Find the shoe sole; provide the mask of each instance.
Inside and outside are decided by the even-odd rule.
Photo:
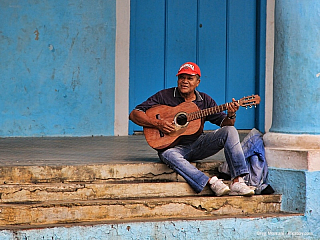
[[[254,191],[251,191],[247,193],[230,192],[230,194],[228,195],[233,196],[250,196],[254,195]]]
[[[230,195],[228,194],[232,191],[228,188],[226,188],[223,192],[218,195],[216,193],[216,196],[221,197],[219,196]]]

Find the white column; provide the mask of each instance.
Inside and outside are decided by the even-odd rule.
[[[121,136],[128,135],[128,122],[129,100],[129,56],[130,34],[130,0],[116,0],[116,31],[115,64],[115,109],[114,132],[114,136]]]

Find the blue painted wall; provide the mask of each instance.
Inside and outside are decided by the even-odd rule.
[[[98,135],[113,135],[114,111],[114,90],[115,28],[115,21],[116,0],[92,0],[88,1],[68,0],[46,0],[42,1],[34,0],[1,0],[0,5],[0,103],[0,136],[75,136]]]

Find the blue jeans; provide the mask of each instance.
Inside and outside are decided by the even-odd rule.
[[[182,176],[197,193],[201,192],[208,182],[209,178],[189,162],[206,158],[215,154],[224,148],[225,157],[229,167],[231,176],[233,178],[248,174],[248,170],[242,148],[240,144],[238,131],[232,126],[226,126],[208,133],[202,133],[195,142],[187,145],[178,145],[163,152],[159,152],[159,156],[162,161],[172,169]]]
[[[249,174],[244,177],[245,182],[246,181],[247,185],[256,187],[255,192],[256,194],[260,194],[269,185],[268,180],[268,167],[267,162],[265,158],[265,150],[263,140],[263,134],[256,129],[254,127],[247,136],[242,140],[241,144],[248,168]],[[228,165],[225,161],[219,168],[220,172],[230,175]]]

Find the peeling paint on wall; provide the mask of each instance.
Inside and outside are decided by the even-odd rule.
[[[39,32],[37,28],[34,32],[35,36],[35,40],[39,40]]]

